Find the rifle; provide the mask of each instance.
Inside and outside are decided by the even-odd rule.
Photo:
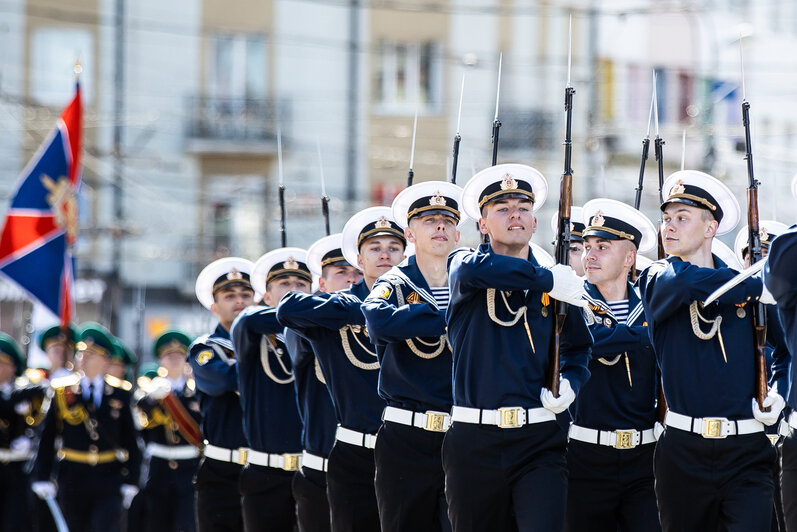
[[[742,52],[742,42],[740,38],[740,55],[741,59],[743,100],[742,105],[742,117],[745,134],[746,158],[748,178],[747,198],[748,208],[748,241],[751,264],[758,262],[762,257],[759,222],[758,197],[758,188],[759,184],[754,175],[754,171],[749,113],[750,103],[746,100],[744,78],[744,68]],[[757,302],[752,306],[753,327],[755,342],[755,367],[756,399],[762,411],[769,411],[770,407],[763,407],[763,402],[768,392],[765,354],[767,321],[764,304]]]
[[[571,15],[568,55],[568,76],[565,91],[565,105],[566,123],[564,147],[564,171],[561,177],[558,217],[557,236],[554,257],[557,263],[567,265],[569,261],[570,233],[570,219],[572,200],[572,169],[571,165],[572,147],[571,125],[572,121],[572,103],[575,90],[571,85],[570,75],[571,67],[572,19]],[[567,313],[567,304],[560,301],[555,301],[555,315],[553,337],[550,345],[547,377],[548,387],[554,397],[559,397],[559,376],[561,335]]]
[[[285,192],[283,177],[282,152],[281,132],[278,127],[277,133],[278,155],[278,168],[279,184],[278,193],[280,212],[280,225],[281,247],[286,247],[287,243],[286,226]]]
[[[414,177],[413,164],[414,166],[414,157],[416,137],[417,127],[418,113],[418,109],[416,105],[416,107],[413,128],[413,132],[411,148],[411,156],[408,174],[407,181],[407,187],[412,186]]]
[[[322,210],[322,214],[324,218],[326,235],[328,236],[331,234],[330,225],[329,203],[330,199],[326,192],[325,185],[325,179],[323,169],[323,165],[321,153],[320,141],[317,137],[317,148],[319,163],[319,167],[321,183],[321,188],[322,192],[321,196]]]
[[[657,79],[654,71],[653,78],[653,108],[656,137],[654,141],[654,152],[657,163],[658,175],[658,185],[659,205],[663,203],[663,147],[665,143],[659,134],[658,112],[657,89],[656,87]],[[665,396],[664,397],[662,378],[659,370],[657,381],[657,405],[656,409],[657,419],[660,423],[664,424],[665,419],[668,408]],[[661,215],[657,224],[657,258],[660,260],[666,257],[663,242]]]
[[[502,52],[499,56],[499,61],[497,83],[495,113],[492,128],[492,166],[497,165],[497,160],[499,136],[499,132],[501,125],[501,123],[498,117],[501,78],[502,64]]]
[[[634,208],[639,211],[643,187],[643,181],[649,152],[650,140],[650,131],[653,112],[654,98],[652,94],[651,100],[647,132],[645,137],[642,142],[642,152],[641,159],[638,182],[635,192]]]
[[[456,185],[457,163],[458,165],[459,148],[461,140],[460,130],[462,106],[464,91],[465,76],[463,75],[462,80],[458,114],[456,134],[455,134],[453,146],[453,160],[452,164],[450,182]]]

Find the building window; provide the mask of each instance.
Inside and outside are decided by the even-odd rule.
[[[440,46],[433,42],[411,43],[402,43],[382,40],[379,45],[375,60],[373,95],[378,112],[394,114],[412,114],[418,105],[422,111],[431,112],[439,111],[441,98],[442,82],[442,66]]]
[[[208,66],[208,81],[207,86],[209,95],[218,98],[235,98],[252,99],[265,98],[267,85],[267,74],[266,43],[264,35],[258,34],[218,34],[211,38]]]
[[[690,105],[695,104],[695,99],[694,90],[695,80],[694,76],[686,72],[680,72],[678,76],[679,90],[679,107],[678,112],[680,121],[688,121],[690,118],[687,111]]]

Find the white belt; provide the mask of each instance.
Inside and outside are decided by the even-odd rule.
[[[146,453],[148,456],[155,457],[167,460],[184,460],[196,458],[199,456],[199,449],[192,445],[170,446],[152,442],[149,442],[146,447]]]
[[[778,432],[781,436],[788,436],[792,429],[797,429],[797,412],[792,412],[787,418],[781,419]]]
[[[301,465],[303,467],[307,467],[319,471],[326,472],[327,468],[328,460],[323,457],[309,453],[305,450],[302,454]]]
[[[677,429],[698,434],[707,439],[722,439],[728,436],[750,434],[760,432],[764,432],[764,424],[754,419],[731,420],[719,417],[714,417],[694,418],[671,411],[668,411],[665,418],[665,426]]]
[[[617,448],[618,449],[631,449],[640,445],[644,445],[656,442],[653,429],[648,429],[641,431],[631,429],[607,431],[592,429],[571,424],[569,430],[568,437],[582,442]]]
[[[446,432],[450,426],[451,422],[451,415],[445,412],[427,411],[423,413],[387,406],[384,411],[382,417],[383,420],[397,423],[404,425],[411,426],[434,432]]]
[[[28,450],[22,451],[7,449],[0,449],[0,462],[12,462],[25,461],[31,456],[31,452]]]
[[[301,464],[301,454],[297,453],[288,453],[278,454],[261,452],[249,449],[246,456],[247,464],[255,464],[255,465],[281,469],[288,471],[294,471],[298,470]]]
[[[496,410],[490,410],[457,406],[454,406],[452,410],[452,422],[461,422],[475,424],[479,424],[494,425],[503,428],[514,428],[526,425],[550,421],[555,421],[556,417],[554,413],[544,408],[503,407]]]
[[[336,433],[336,440],[349,444],[364,447],[371,449],[375,448],[376,435],[358,432],[338,425]]]
[[[246,464],[246,460],[249,449],[245,448],[231,449],[224,448],[209,444],[205,441],[204,456],[219,461],[233,463],[241,465]]]

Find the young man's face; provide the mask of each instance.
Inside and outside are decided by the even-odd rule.
[[[509,246],[516,246],[527,244],[536,230],[536,219],[533,213],[533,204],[530,199],[516,198],[502,199],[486,204],[482,210],[482,217],[478,222],[481,233],[489,235],[491,242]]]
[[[174,375],[185,374],[184,370],[186,363],[186,353],[178,349],[170,349],[161,354],[159,358],[159,363],[167,370],[170,375]]]
[[[330,293],[349,288],[353,284],[358,283],[363,277],[362,273],[356,268],[348,264],[342,265],[332,265],[324,266],[322,272],[322,277],[319,278],[319,287],[322,292]]]
[[[12,362],[4,359],[0,359],[0,384],[4,384],[13,380],[16,376],[16,365]]]
[[[267,288],[263,298],[265,304],[269,306],[276,306],[284,295],[292,291],[296,291],[309,293],[311,288],[311,283],[302,277],[294,275],[286,275],[274,279],[267,284]]]
[[[64,342],[59,341],[57,342],[53,342],[48,345],[46,349],[46,355],[51,365],[51,370],[53,370],[64,367],[65,364],[68,358],[68,352],[72,350],[71,345],[68,347]]]
[[[447,257],[459,241],[460,237],[456,221],[453,217],[440,214],[416,217],[411,220],[405,231],[405,235],[408,241],[415,244],[416,254],[443,257]]]
[[[366,240],[360,247],[357,260],[359,266],[362,270],[365,277],[375,279],[388,271],[403,260],[403,255],[405,247],[403,242],[396,237],[383,235],[374,237]]]
[[[245,286],[232,286],[221,290],[214,295],[214,302],[211,306],[211,312],[219,318],[220,322],[231,324],[240,312],[248,306],[253,304],[254,291],[250,288]]]
[[[106,374],[109,366],[109,361],[108,357],[88,350],[80,353],[80,369],[88,375],[94,376],[100,374]]]
[[[627,279],[629,270],[636,262],[636,249],[632,243],[626,240],[611,240],[592,236],[584,238],[584,267],[587,279],[590,283],[597,285],[606,282],[615,281],[620,278]]]
[[[707,240],[711,240],[715,235],[719,224],[707,210],[678,203],[670,203],[663,212],[661,230],[665,253],[677,256],[687,256],[693,254],[703,246]]]
[[[582,241],[571,241],[569,249],[569,264],[578,276],[583,277],[585,273],[583,261],[584,246]]]

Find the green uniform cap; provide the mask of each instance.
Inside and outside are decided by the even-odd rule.
[[[74,351],[74,345],[79,332],[70,324],[65,330],[59,325],[52,326],[41,333],[39,337],[39,346],[42,351],[46,351],[47,346],[55,342],[66,342],[71,343]]]
[[[160,335],[155,341],[153,345],[153,352],[156,358],[168,350],[174,348],[179,349],[187,354],[189,346],[192,344],[191,339],[185,334],[179,331],[171,330]]]
[[[12,337],[5,333],[0,332],[0,356],[9,358],[11,362],[15,364],[16,368],[16,375],[21,376],[26,367],[26,360],[15,341]]]
[[[78,337],[78,341],[76,345],[76,351],[83,351],[89,349],[97,353],[109,357],[113,355],[116,349],[114,343],[113,336],[106,328],[99,324],[94,322],[89,322],[82,325]]]

